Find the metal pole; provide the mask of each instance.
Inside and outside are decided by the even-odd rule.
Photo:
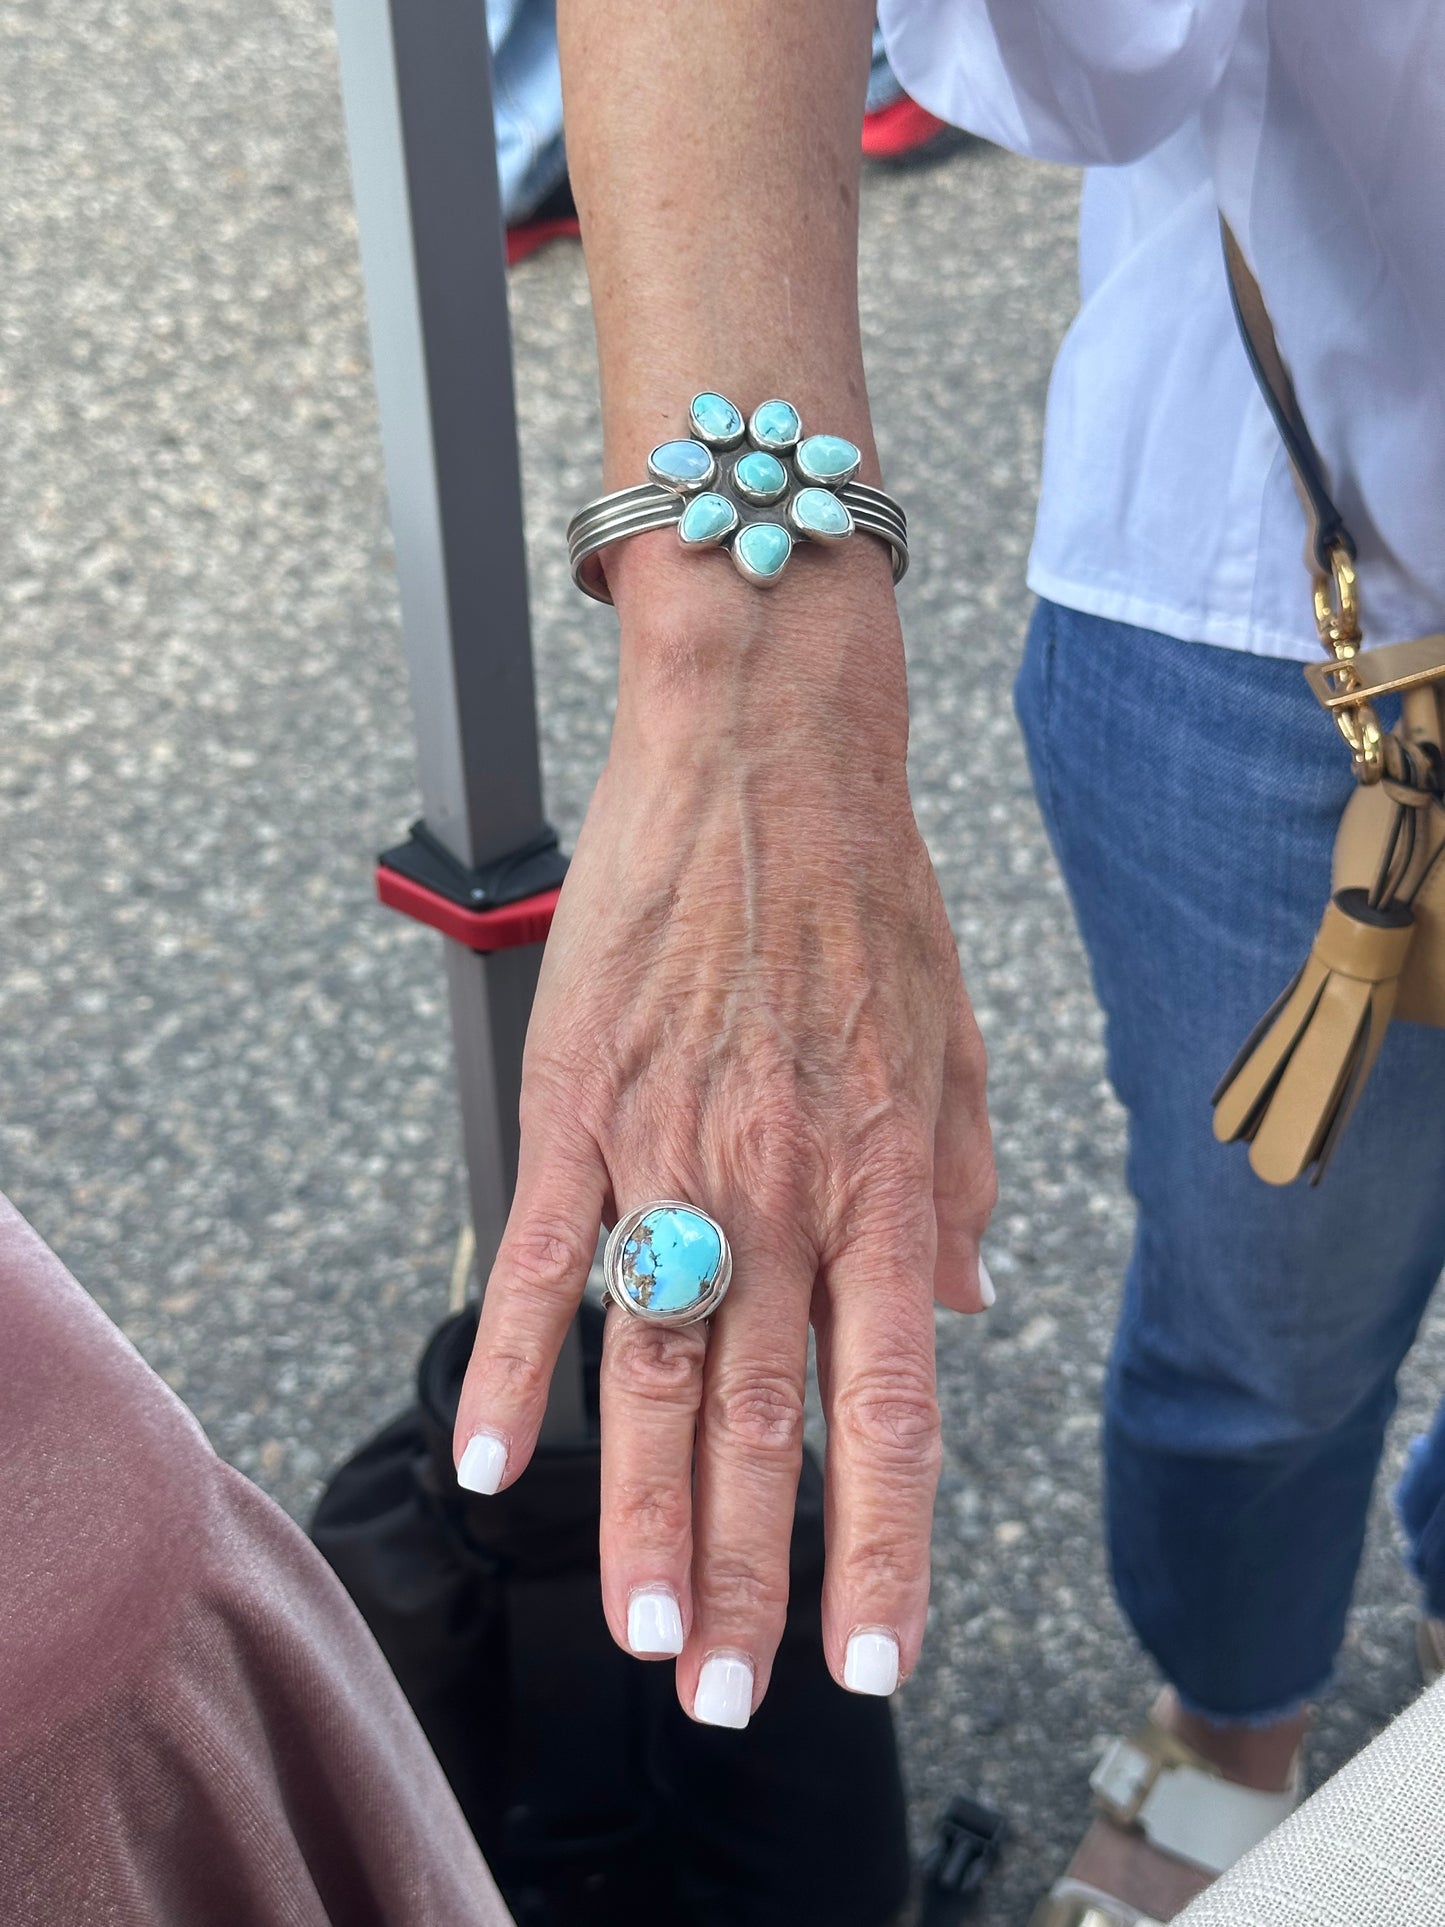
[[[344,103],[426,824],[465,865],[480,866],[531,841],[543,826],[502,220],[497,186],[485,0],[334,0]],[[484,1278],[498,1245],[515,1184],[522,1047],[540,960],[540,945],[483,956],[443,938],[478,1271]],[[554,1379],[543,1438],[564,1442],[586,1432],[576,1326]]]

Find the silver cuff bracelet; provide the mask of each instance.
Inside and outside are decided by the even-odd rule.
[[[597,601],[612,601],[597,554],[612,542],[673,525],[685,549],[727,548],[741,575],[761,588],[780,579],[797,539],[833,545],[861,530],[889,544],[896,584],[909,564],[906,516],[889,494],[853,480],[862,458],[856,445],[836,435],[804,435],[798,411],[786,400],[765,400],[746,421],[735,405],[719,394],[705,391],[693,397],[689,412],[690,437],[660,444],[648,458],[650,481],[597,498],[575,514],[567,530],[571,573],[578,587]]]

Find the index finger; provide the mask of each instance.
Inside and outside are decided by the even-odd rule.
[[[602,1156],[592,1137],[573,1121],[553,1112],[524,1129],[514,1201],[483,1298],[477,1337],[460,1396],[454,1441],[459,1483],[475,1492],[494,1493],[517,1477],[533,1454],[559,1349],[584,1292],[595,1251],[609,1184]]]

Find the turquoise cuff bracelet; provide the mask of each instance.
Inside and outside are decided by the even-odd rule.
[[[798,540],[833,546],[860,530],[889,544],[895,584],[908,568],[907,524],[903,510],[890,495],[854,480],[862,458],[857,446],[830,434],[805,435],[797,409],[784,400],[765,400],[746,421],[738,407],[718,393],[695,394],[689,408],[690,436],[658,445],[648,458],[649,482],[601,496],[579,510],[568,525],[569,562],[576,586],[598,601],[612,600],[598,556],[612,542],[673,525],[685,550],[727,549],[740,573],[757,587],[769,587],[780,579]]]

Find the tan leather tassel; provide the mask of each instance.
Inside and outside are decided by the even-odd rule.
[[[1312,1165],[1317,1183],[1368,1077],[1387,1030],[1415,926],[1409,908],[1402,904],[1372,909],[1363,890],[1348,889],[1333,897],[1303,969],[1255,1030],[1214,1094],[1214,1133],[1220,1141],[1248,1140],[1252,1169],[1267,1183],[1287,1186]]]
[[[1287,453],[1307,518],[1315,622],[1329,661],[1308,665],[1305,675],[1347,742],[1358,786],[1336,833],[1332,900],[1305,966],[1258,1025],[1214,1094],[1216,1138],[1249,1141],[1251,1166],[1264,1181],[1286,1186],[1310,1168],[1317,1184],[1370,1074],[1393,1014],[1445,1026],[1445,640],[1445,633],[1364,649],[1355,550],[1303,416],[1258,286],[1240,247],[1221,215],[1230,288],[1246,351]],[[1401,723],[1383,736],[1375,701],[1392,693],[1402,696]]]

